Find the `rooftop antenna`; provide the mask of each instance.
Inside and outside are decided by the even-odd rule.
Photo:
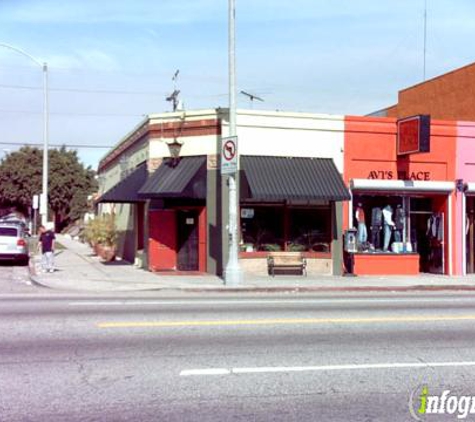
[[[427,80],[426,79],[426,51],[427,31],[427,0],[424,0],[424,26],[423,47],[423,81]]]
[[[251,110],[253,107],[253,103],[256,99],[257,100],[261,102],[264,102],[264,100],[258,96],[241,90],[240,93],[248,97],[250,101],[251,106]]]
[[[166,96],[166,101],[168,101],[172,103],[173,111],[177,111],[180,102],[178,99],[178,95],[180,94],[180,90],[176,89],[176,84],[178,77],[179,73],[179,69],[177,69],[172,78],[174,90],[173,91],[167,98]]]

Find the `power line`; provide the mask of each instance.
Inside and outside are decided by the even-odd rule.
[[[82,94],[101,94],[124,95],[133,95],[158,96],[160,97],[166,95],[164,92],[150,91],[137,91],[115,90],[91,89],[69,88],[49,88],[49,92],[70,92]],[[44,88],[35,86],[15,85],[0,84],[0,89],[7,89],[30,90],[41,90]],[[215,93],[217,94],[199,95],[195,95],[187,94],[188,98],[200,98],[207,99],[227,97],[228,93]]]
[[[89,117],[143,117],[147,114],[137,114],[115,113],[78,113],[56,112],[49,112],[50,115],[66,116]],[[0,110],[0,113],[8,113],[21,114],[38,115],[43,113],[41,112],[31,111],[27,110]]]
[[[110,149],[114,146],[108,145],[110,146],[96,145],[90,145],[68,144],[51,144],[50,142],[49,146],[52,147],[63,147],[63,146],[71,148],[90,149]],[[0,142],[0,145],[6,145],[23,147],[24,146],[41,146],[44,144],[40,143],[26,143],[4,142]]]
[[[49,91],[63,92],[67,92],[99,94],[104,94],[137,95],[154,95],[161,96],[166,94],[164,92],[142,91],[111,90],[106,90],[100,89],[96,90],[90,89],[68,88],[49,88]],[[0,84],[0,88],[9,89],[35,90],[41,90],[43,87],[32,86],[16,85],[12,85]]]

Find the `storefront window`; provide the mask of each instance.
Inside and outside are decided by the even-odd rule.
[[[444,213],[439,211],[443,202],[431,197],[416,197],[354,194],[353,199],[353,209],[352,218],[353,225],[357,230],[357,244],[360,252],[406,253],[417,252],[420,257],[420,272],[443,273],[444,265]]]
[[[241,216],[242,250],[246,252],[265,251],[278,251],[284,249],[284,207],[263,207],[243,207],[241,210]]]
[[[375,196],[355,195],[353,199],[354,208],[352,213],[354,227],[357,228],[357,239],[358,249],[363,252],[409,252],[413,250],[409,244],[407,211],[406,202],[403,197],[385,196]]]
[[[301,251],[327,252],[330,250],[331,238],[331,211],[329,207],[322,209],[289,209],[290,230],[288,242],[288,250]]]
[[[243,206],[241,208],[241,252],[275,251],[329,252],[331,243],[331,206],[315,207],[294,207],[281,205],[267,206]]]

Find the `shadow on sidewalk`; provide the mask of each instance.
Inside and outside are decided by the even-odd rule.
[[[121,260],[120,261],[116,260],[117,261],[100,261],[101,264],[105,266],[133,266],[133,264],[127,261]]]

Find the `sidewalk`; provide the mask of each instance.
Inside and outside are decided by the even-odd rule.
[[[315,277],[289,276],[257,276],[250,274],[244,274],[242,285],[238,287],[225,286],[219,277],[211,275],[167,275],[145,271],[123,261],[104,263],[97,257],[93,255],[89,246],[62,235],[57,235],[57,240],[67,249],[55,251],[55,263],[56,271],[52,273],[41,273],[40,255],[35,255],[30,261],[30,278],[34,284],[58,290],[69,291],[98,292],[164,290],[197,292],[201,291],[218,292],[263,292],[360,291],[402,291],[425,290],[475,290],[475,275],[460,277],[453,277],[423,274],[417,277],[397,276],[360,276],[356,277],[322,276]]]

